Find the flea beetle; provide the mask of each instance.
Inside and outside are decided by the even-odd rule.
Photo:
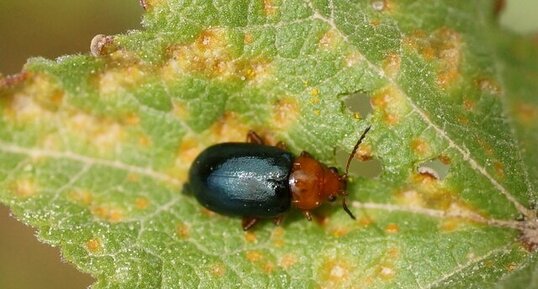
[[[222,143],[211,146],[204,150],[194,161],[189,173],[189,185],[190,189],[200,203],[209,210],[226,215],[243,217],[242,226],[245,231],[249,229],[261,218],[273,218],[277,226],[282,220],[283,216],[292,206],[300,209],[308,220],[312,220],[311,211],[319,206],[325,201],[334,202],[338,196],[342,196],[342,204],[343,208],[351,218],[356,219],[346,205],[348,171],[351,160],[370,128],[369,126],[361,135],[347,161],[345,173],[340,175],[336,168],[326,166],[315,159],[308,153],[304,151],[297,157],[288,152],[282,143],[272,146],[266,145],[264,140],[251,130],[248,134],[246,143]]]

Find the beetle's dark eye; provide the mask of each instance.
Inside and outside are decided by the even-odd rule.
[[[337,174],[338,174],[338,172],[337,168],[333,167],[330,167],[329,170],[334,173]]]
[[[337,198],[336,195],[331,195],[328,197],[328,201],[330,202],[334,202],[336,199]]]

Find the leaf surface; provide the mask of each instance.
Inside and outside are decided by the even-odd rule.
[[[20,75],[3,78],[0,84],[0,201],[9,205],[20,220],[38,229],[40,240],[61,248],[65,258],[98,279],[94,288],[175,288],[179,287],[304,288],[321,287],[418,288],[524,288],[535,284],[537,231],[534,205],[538,178],[538,102],[534,92],[538,90],[538,56],[536,44],[498,29],[491,1],[452,1],[448,2],[309,0],[219,1],[147,0],[143,30],[101,39],[91,55],[67,56],[57,60],[31,59]],[[306,150],[326,164],[343,168],[343,162],[333,152],[349,153],[365,127],[372,126],[356,157],[356,167],[371,157],[381,163],[382,173],[372,179],[357,172],[348,189],[357,221],[350,220],[340,207],[327,205],[319,212],[319,222],[306,222],[298,212],[291,212],[281,228],[264,221],[252,232],[242,232],[239,219],[221,216],[203,209],[184,187],[192,160],[209,144],[243,140],[249,128],[286,144],[295,155]],[[368,95],[373,112],[362,116],[347,106],[360,93]],[[448,173],[437,178],[428,166],[448,168]]]

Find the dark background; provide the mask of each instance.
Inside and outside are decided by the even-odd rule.
[[[28,57],[41,56],[53,59],[64,54],[88,53],[91,39],[97,34],[117,34],[132,29],[140,29],[140,18],[143,12],[137,0],[55,0],[51,1],[35,0],[0,0],[0,73],[7,75],[19,72]],[[0,205],[0,289],[51,288],[57,289],[66,288],[85,288],[93,282],[91,277],[77,271],[72,265],[62,262],[58,249],[38,242],[34,236],[34,231],[10,217],[8,209]],[[530,33],[538,31],[538,0],[513,0],[508,2],[500,20],[505,27],[520,33]]]

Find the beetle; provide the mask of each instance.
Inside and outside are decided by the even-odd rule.
[[[278,226],[281,222],[284,215],[292,206],[298,208],[308,220],[312,220],[312,210],[318,207],[325,201],[334,202],[338,196],[342,197],[342,207],[351,218],[356,219],[346,204],[348,173],[350,162],[371,127],[367,127],[355,145],[347,161],[344,175],[340,174],[336,168],[325,166],[304,150],[297,158],[292,155],[281,142],[274,146],[267,145],[265,141],[253,131],[248,132],[246,143],[233,142],[217,144],[209,147],[199,154],[192,164],[189,173],[189,185],[190,189],[200,204],[210,210],[225,215],[243,217],[242,226],[245,231],[250,229],[259,219],[272,218]]]

